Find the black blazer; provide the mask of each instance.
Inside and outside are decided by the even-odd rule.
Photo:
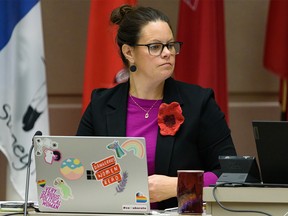
[[[220,167],[218,159],[218,155],[236,155],[236,153],[230,133],[230,130],[227,125],[224,114],[214,100],[214,92],[210,89],[205,89],[198,86],[177,81],[172,78],[169,78],[165,81],[163,103],[178,102],[181,106],[183,114],[185,119],[178,132],[173,136],[161,136],[158,127],[158,132],[155,161],[155,174],[160,174],[170,176],[177,176],[177,170],[182,169],[200,169],[213,172],[219,176],[220,172]],[[97,89],[92,92],[91,101],[82,117],[77,133],[77,135],[88,136],[126,136],[127,99],[129,94],[129,81],[118,85],[110,89]],[[159,203],[157,208],[162,209],[177,206],[177,198],[172,198]]]

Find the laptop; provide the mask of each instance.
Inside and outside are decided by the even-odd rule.
[[[33,137],[34,145],[38,199],[39,208],[40,212],[110,213],[123,214],[146,214],[150,212],[147,165],[145,139],[140,137],[117,137],[61,136],[37,136]]]
[[[259,170],[255,157],[247,156],[220,156],[219,161],[223,172],[216,184],[223,186],[232,186],[271,187],[288,187],[288,168],[286,164],[286,160],[288,151],[288,121],[252,121],[254,135],[258,157],[259,165]]]
[[[252,121],[254,135],[258,157],[259,165],[260,170],[263,184],[263,186],[288,187],[288,168],[287,164],[288,146],[288,121]]]

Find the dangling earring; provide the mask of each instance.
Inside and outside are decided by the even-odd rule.
[[[136,72],[137,68],[135,65],[131,65],[129,68],[130,71],[132,72]]]

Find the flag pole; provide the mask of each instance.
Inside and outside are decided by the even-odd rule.
[[[282,79],[282,97],[281,112],[281,121],[286,121],[287,119],[287,81],[286,79]]]

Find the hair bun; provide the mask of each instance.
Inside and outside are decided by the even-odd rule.
[[[110,17],[110,21],[115,24],[119,25],[123,20],[125,18],[126,14],[130,13],[133,9],[133,7],[129,5],[124,5],[122,6],[117,8],[113,10]]]

